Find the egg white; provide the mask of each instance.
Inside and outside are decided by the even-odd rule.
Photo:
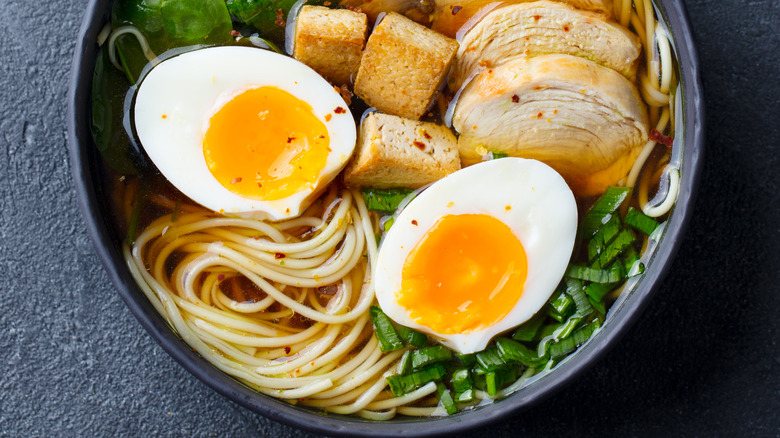
[[[321,190],[334,178],[347,162],[353,151],[356,141],[356,126],[350,111],[338,113],[334,111],[337,107],[349,108],[343,99],[326,80],[309,67],[289,57],[260,48],[237,47],[214,47],[191,51],[167,59],[149,71],[138,89],[134,104],[133,120],[137,136],[145,151],[163,175],[183,193],[194,201],[214,211],[241,216],[279,220],[298,216]],[[310,104],[313,114],[326,125],[330,138],[330,152],[324,168],[313,186],[280,200],[264,201],[243,197],[222,186],[210,173],[203,154],[202,140],[210,118],[219,108],[236,95],[246,90],[263,86],[275,86]]]
[[[577,228],[577,207],[573,194],[561,176],[546,164],[533,160],[518,158],[503,158],[474,165],[458,171],[431,185],[406,206],[396,219],[383,241],[379,252],[375,274],[375,291],[380,306],[387,315],[399,324],[420,330],[436,338],[443,344],[463,354],[482,351],[494,336],[519,325],[531,318],[548,300],[562,278],[571,257]],[[467,334],[442,334],[412,320],[408,310],[396,302],[396,294],[401,288],[403,266],[410,252],[443,215],[487,214],[505,223],[522,244],[527,256],[527,277],[522,295],[509,313],[496,324]]]

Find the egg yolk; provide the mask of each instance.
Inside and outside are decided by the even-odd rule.
[[[522,244],[509,227],[495,217],[483,214],[443,215],[409,253],[403,265],[401,288],[396,294],[397,302],[408,311],[412,320],[442,334],[464,334],[483,329],[500,321],[512,310],[522,294],[527,274],[527,257]]]
[[[315,185],[327,161],[330,139],[325,124],[314,115],[309,104],[276,87],[265,86],[244,91],[225,103],[211,118],[203,140],[203,152],[209,170],[219,183],[235,194],[252,199],[267,200],[276,200],[284,198]]]

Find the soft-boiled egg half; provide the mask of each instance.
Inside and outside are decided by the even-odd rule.
[[[547,165],[535,160],[516,158],[503,158],[474,165],[458,171],[433,184],[412,200],[398,216],[383,240],[378,256],[375,279],[376,296],[383,311],[397,323],[420,330],[436,338],[443,344],[463,354],[482,351],[493,337],[525,322],[541,309],[558,285],[566,269],[572,253],[577,227],[577,207],[573,194],[561,176]]]
[[[221,213],[278,220],[298,216],[347,163],[355,147],[356,125],[347,105],[335,88],[313,70],[296,60],[270,51],[247,47],[212,47],[184,53],[167,59],[149,71],[137,91],[133,113],[136,134],[145,151],[163,175],[184,194],[203,206]]]

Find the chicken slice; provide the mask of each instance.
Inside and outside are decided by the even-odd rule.
[[[459,29],[473,16],[484,7],[490,4],[499,3],[501,0],[433,0],[434,5],[432,14],[433,18],[432,29],[454,38]],[[613,9],[613,0],[561,0],[561,1],[579,9],[602,13],[611,16]],[[508,4],[529,2],[535,0],[509,0],[501,3]]]
[[[462,162],[465,166],[480,161],[487,152],[496,152],[543,161],[561,173],[576,193],[583,196],[597,194],[626,175],[648,135],[647,110],[634,85],[619,73],[580,57],[554,54],[528,58],[520,58],[480,73],[466,86],[455,104],[453,126],[460,134],[458,146]]]
[[[618,24],[608,20],[601,14],[579,10],[562,3],[543,0],[500,7],[491,11],[463,37],[449,85],[451,90],[457,90],[473,72],[486,67],[494,67],[519,56],[533,56],[551,53],[561,53],[582,57],[617,71],[634,81],[642,47],[638,37]]]

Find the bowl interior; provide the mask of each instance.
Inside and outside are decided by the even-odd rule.
[[[680,84],[675,136],[683,138],[681,177],[680,189],[676,205],[670,214],[666,231],[645,273],[629,292],[613,305],[603,328],[575,353],[559,364],[553,371],[501,401],[448,417],[429,419],[397,418],[391,421],[376,422],[335,415],[324,415],[261,395],[219,371],[197,354],[172,331],[137,287],[122,257],[120,240],[110,223],[109,201],[101,183],[100,160],[90,132],[90,95],[92,75],[98,50],[97,41],[98,34],[108,20],[111,0],[90,0],[76,46],[72,67],[69,101],[69,145],[73,178],[88,230],[101,261],[120,295],[140,323],[161,346],[186,369],[221,394],[269,418],[304,429],[325,434],[359,436],[414,436],[450,434],[492,422],[527,408],[553,394],[589,367],[622,336],[644,308],[670,266],[691,214],[702,158],[704,117],[697,57],[684,6],[679,0],[659,0],[656,6],[670,33],[679,69]]]

